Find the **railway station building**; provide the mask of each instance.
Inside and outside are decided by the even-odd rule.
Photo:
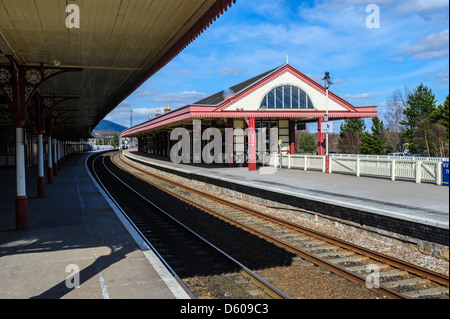
[[[328,90],[292,66],[287,63],[192,104],[172,111],[166,105],[164,112],[149,121],[131,128],[122,133],[121,137],[137,137],[139,142],[139,151],[154,155],[169,157],[171,149],[179,142],[176,137],[171,137],[171,132],[177,128],[184,128],[189,131],[191,147],[188,148],[190,162],[198,163],[203,149],[208,146],[213,139],[204,135],[208,128],[220,129],[222,149],[219,162],[226,163],[231,167],[242,164],[255,171],[257,166],[265,161],[264,155],[280,151],[289,154],[295,154],[295,130],[305,129],[307,123],[317,123],[318,133],[318,155],[326,155],[325,134],[322,130],[322,125],[328,116],[329,121],[341,120],[351,118],[369,118],[377,116],[377,107],[355,107],[332,92]],[[193,142],[198,132],[202,139],[200,149],[194,147]],[[228,132],[232,129],[232,137]]]

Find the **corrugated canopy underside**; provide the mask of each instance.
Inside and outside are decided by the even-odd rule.
[[[61,67],[72,67],[83,68],[83,72],[70,72],[53,77],[41,86],[39,94],[47,96],[79,97],[58,105],[59,114],[64,114],[74,136],[87,137],[95,126],[142,83],[166,64],[210,24],[214,17],[219,15],[230,4],[231,0],[88,0],[69,1],[53,0],[1,0],[0,8],[0,64],[10,64],[6,55],[13,55],[19,64],[27,66],[52,65],[56,59],[61,62]],[[66,28],[66,5],[74,3],[80,7],[80,28]]]

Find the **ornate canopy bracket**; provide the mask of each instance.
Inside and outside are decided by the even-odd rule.
[[[7,55],[11,63],[9,66],[0,66],[0,89],[2,89],[11,103],[13,112],[13,118],[17,127],[23,127],[27,118],[27,108],[32,97],[42,84],[52,77],[63,73],[84,70],[80,68],[48,67],[42,66],[25,66],[19,65],[13,56]]]
[[[38,118],[38,123],[37,127],[38,131],[44,130],[45,122],[50,123],[46,120],[52,117],[52,113],[55,109],[56,106],[68,100],[77,99],[79,97],[75,97],[51,96],[53,97],[39,95],[38,98],[37,110]],[[47,129],[50,133],[52,131],[50,127],[47,127]],[[49,126],[49,124],[46,125]]]

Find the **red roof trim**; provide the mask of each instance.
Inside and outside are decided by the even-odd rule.
[[[260,118],[311,118],[309,117],[317,118],[322,117],[327,113],[323,111],[303,110],[305,111],[259,111],[255,112],[235,111],[209,112],[192,112],[190,117],[193,118],[247,118],[251,117]],[[340,118],[347,117],[356,118],[377,117],[377,111],[372,108],[368,109],[365,108],[365,110],[358,112],[350,113],[346,111],[335,111],[329,112],[329,118]]]
[[[224,102],[217,107],[215,111],[219,112],[230,106],[231,104],[236,102],[240,100],[265,85],[269,82],[280,76],[285,72],[289,72],[315,89],[325,95],[326,95],[326,89],[322,86],[299,71],[288,64],[282,67],[258,82],[249,87],[243,91],[239,93],[234,97]],[[351,112],[358,112],[357,108],[352,105],[335,94],[329,90],[329,97],[337,103],[347,109]]]

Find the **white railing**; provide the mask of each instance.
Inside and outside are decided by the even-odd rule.
[[[437,160],[431,160],[427,158],[401,157],[397,157],[355,156],[349,156],[329,155],[329,173],[336,173],[349,174],[357,176],[369,176],[390,178],[392,181],[399,180],[410,180],[419,183],[426,182],[441,185],[442,179],[442,163],[443,159]],[[324,172],[326,171],[326,157],[315,155],[282,155],[281,161],[281,167],[290,169],[313,170]],[[280,164],[279,154],[273,154],[270,159],[267,165],[279,168]]]
[[[283,168],[296,169],[301,169],[306,171],[311,170],[325,172],[326,167],[325,156],[311,155],[294,155],[288,154],[286,155],[282,155],[281,163]],[[269,163],[266,165],[272,166],[278,168],[280,167],[280,163],[279,154],[272,154]]]
[[[449,157],[426,157],[404,156],[398,156],[376,155],[371,155],[351,154],[334,154],[330,156],[337,157],[356,157],[363,158],[390,159],[404,159],[416,161],[418,160],[423,161],[435,161],[440,162],[445,161],[449,161]]]

